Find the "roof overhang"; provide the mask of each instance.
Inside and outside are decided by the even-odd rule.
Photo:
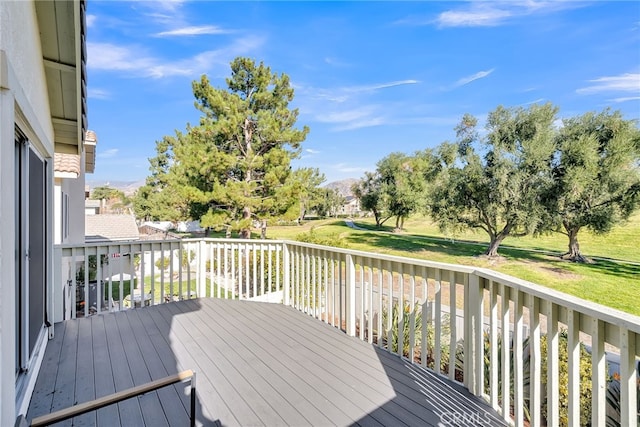
[[[86,4],[85,0],[55,0],[53,1],[36,1],[35,4],[39,27],[44,67],[47,84],[50,110],[54,133],[55,152],[74,154],[81,154],[87,125],[86,88],[86,44],[85,37],[86,31],[85,16]]]
[[[97,137],[94,131],[88,130],[85,135],[85,140],[84,144],[85,152],[85,173],[94,173],[95,169],[96,149],[97,141]]]
[[[81,166],[80,155],[76,154],[58,153],[54,153],[54,178],[77,178],[80,174],[81,170]]]

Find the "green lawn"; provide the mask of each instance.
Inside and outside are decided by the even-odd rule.
[[[640,316],[640,251],[637,247],[640,240],[640,214],[637,214],[627,223],[602,236],[592,234],[585,230],[581,232],[579,238],[583,252],[586,256],[596,258],[592,264],[579,264],[562,260],[557,256],[567,248],[566,235],[554,234],[539,237],[507,238],[499,252],[505,259],[494,261],[481,257],[488,239],[484,235],[470,232],[454,238],[442,235],[434,224],[425,218],[416,217],[405,221],[405,229],[402,233],[384,232],[378,232],[372,219],[357,220],[355,225],[376,230],[354,230],[346,226],[343,220],[336,219],[307,222],[301,226],[271,227],[268,231],[269,238],[294,239],[300,234],[312,230],[319,236],[340,236],[350,249],[397,255],[436,261],[485,267]],[[484,245],[468,243],[476,242]]]
[[[160,275],[157,275],[153,280],[153,299],[157,302],[161,300],[162,294],[166,297],[172,295],[176,297],[180,296],[180,290],[178,281],[174,278],[173,289],[171,288],[168,277],[164,279],[164,293],[161,292],[163,288]],[[188,295],[188,291],[195,292],[197,291],[197,283],[195,278],[188,282],[185,277],[182,282],[182,295],[186,297]],[[145,294],[152,292],[152,277],[146,276],[144,282],[144,290]],[[211,287],[211,283],[210,279],[206,279],[206,295],[210,295]],[[114,300],[119,299],[119,293],[117,285],[114,284],[113,289]],[[128,281],[125,281],[124,291],[123,295],[126,296],[129,294],[129,285]],[[213,295],[218,295],[218,287],[214,284],[213,291]],[[231,298],[232,294],[229,290],[227,293],[227,298]],[[220,294],[224,297],[224,290],[221,289]],[[195,277],[196,273],[193,273],[191,277]]]

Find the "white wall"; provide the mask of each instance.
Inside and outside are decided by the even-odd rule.
[[[81,158],[81,172],[79,177],[75,179],[65,179],[66,188],[69,195],[69,224],[70,228],[69,232],[68,243],[84,243],[85,239],[85,175],[84,154],[84,149]]]
[[[14,125],[16,121],[43,156],[51,159],[53,155],[53,127],[51,123],[37,21],[33,2],[11,2],[1,1],[0,6],[0,195],[0,279],[0,426],[10,426],[14,424],[16,416],[15,368],[15,280],[16,276],[15,261],[15,231],[17,224],[15,216],[15,158]],[[53,191],[47,199],[53,201]],[[52,232],[48,241],[52,242]],[[47,343],[43,342],[42,351]]]
[[[12,87],[12,91],[20,90],[23,96],[28,102],[34,116],[43,119],[40,124],[46,136],[41,142],[46,145],[44,149],[51,155],[53,154],[53,127],[51,122],[44,68],[42,62],[39,31],[34,3],[25,1],[1,1],[0,6],[0,50],[4,50],[14,72],[20,82],[20,88]]]

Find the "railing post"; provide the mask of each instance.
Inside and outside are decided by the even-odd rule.
[[[206,294],[206,248],[207,244],[204,240],[200,240],[198,244],[198,266],[197,281],[196,281],[198,288],[198,297],[204,297]]]
[[[52,302],[51,319],[51,323],[56,323],[64,320],[64,312],[63,308],[65,304],[64,300],[67,293],[67,284],[62,281],[62,249],[58,247],[55,247],[53,257],[53,285],[51,298]],[[49,339],[53,338],[53,328],[50,328],[49,335]],[[66,305],[70,303],[70,301],[66,301]]]
[[[637,424],[637,397],[635,360],[636,350],[636,346],[635,333],[624,327],[620,327],[620,405],[621,417],[620,421],[622,426],[631,426]]]
[[[592,419],[592,426],[606,425],[606,410],[607,404],[606,400],[607,382],[606,378],[607,366],[605,347],[605,324],[600,320],[595,318],[591,318],[592,326]]]
[[[465,297],[465,307],[468,311],[464,313],[465,319],[464,324],[465,328],[464,335],[466,343],[467,341],[464,368],[464,381],[469,391],[478,396],[483,395],[484,373],[484,365],[483,320],[483,303],[481,283],[478,275],[473,273],[468,275],[467,291]]]
[[[352,255],[347,254],[345,258],[345,280],[346,302],[345,306],[346,314],[346,333],[350,336],[356,336],[356,293],[355,264]]]
[[[289,306],[290,304],[290,288],[291,284],[290,281],[291,277],[290,260],[290,254],[288,245],[285,243],[283,243],[283,285],[284,301],[284,305]]]

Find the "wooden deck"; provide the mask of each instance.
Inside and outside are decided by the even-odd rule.
[[[55,337],[48,345],[29,408],[28,419],[188,369],[197,372],[197,425],[252,426],[324,426],[345,425],[402,426],[505,425],[489,407],[457,385],[297,311],[282,305],[232,300],[196,299],[63,322],[55,325]],[[187,385],[175,385],[55,425],[145,426],[188,426],[189,397]]]

